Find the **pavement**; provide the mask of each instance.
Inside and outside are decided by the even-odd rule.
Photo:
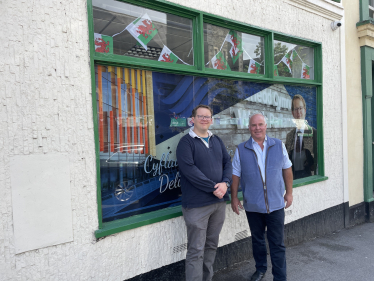
[[[339,231],[323,237],[318,237],[314,239],[295,246],[287,247],[286,251],[287,261],[287,269],[288,281],[320,281],[369,280],[374,280],[374,223],[365,223],[360,225],[345,229]],[[250,280],[250,276],[255,272],[255,264],[253,258],[214,273],[213,281],[239,281]],[[265,276],[262,281],[272,281],[270,256],[268,254],[268,269]]]

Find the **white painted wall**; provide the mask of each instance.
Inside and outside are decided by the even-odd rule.
[[[98,241],[94,240],[94,231],[98,228],[96,190],[96,175],[94,147],[87,15],[86,2],[82,0],[60,1],[23,1],[0,1],[0,34],[2,39],[2,51],[0,55],[0,211],[1,215],[0,234],[0,280],[122,280],[183,259],[186,251],[173,254],[173,248],[186,242],[185,225],[181,217],[127,231],[110,236]],[[283,1],[254,0],[204,1],[197,0],[185,1],[178,0],[173,2],[258,26],[322,42],[323,46],[324,116],[325,170],[329,180],[323,182],[296,188],[294,192],[294,204],[285,221],[289,222],[342,203],[343,199],[342,124],[339,33],[331,30],[328,17],[307,11]],[[11,158],[22,155],[41,155],[46,154],[67,155],[69,160],[73,241],[16,254],[13,213],[15,207],[12,203]],[[221,235],[220,246],[234,242],[236,233],[248,229],[244,214],[237,216],[228,209],[226,221]]]

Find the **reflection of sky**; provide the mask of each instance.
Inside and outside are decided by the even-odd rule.
[[[251,35],[243,33],[242,32],[242,36],[243,56],[243,60],[247,60],[251,58],[257,58],[257,56],[254,52],[256,48],[257,44],[258,45],[262,38],[258,36]]]
[[[254,52],[259,42],[263,41],[261,37],[260,36],[256,36],[244,33],[242,33],[243,47],[243,60],[248,60],[251,58],[257,58],[257,56]]]
[[[152,20],[153,21],[162,23],[167,24],[166,15],[167,14],[139,7],[129,4],[113,0],[92,0],[92,2],[93,6],[97,7],[113,12],[128,15],[135,17],[139,17],[143,15],[145,13],[147,13]]]

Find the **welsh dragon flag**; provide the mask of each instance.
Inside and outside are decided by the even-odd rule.
[[[274,65],[274,77],[277,76],[279,76],[278,67],[277,65]]]
[[[259,74],[260,70],[260,68],[261,64],[252,59],[250,59],[248,70],[248,73],[255,74]]]
[[[290,73],[292,73],[292,67],[293,61],[295,58],[297,54],[295,50],[291,50],[293,51],[291,53],[287,53],[282,59],[281,61],[285,63],[286,64],[288,68]]]
[[[96,52],[113,54],[113,38],[110,36],[94,33],[94,37],[95,49]]]
[[[159,58],[158,61],[161,61],[176,64],[179,58],[167,47],[165,45],[162,50]]]
[[[228,64],[221,51],[220,50],[211,60],[212,64],[214,69],[227,70],[231,70]]]
[[[233,30],[230,30],[228,34],[226,36],[225,41],[229,42],[232,46],[230,50],[230,54],[234,63],[236,62],[239,57],[241,52],[242,52],[242,43],[240,38],[239,37],[237,32]]]
[[[126,28],[133,37],[147,50],[147,45],[157,33],[158,32],[155,26],[149,16],[148,16],[146,12],[144,15],[138,18],[127,26]]]
[[[306,65],[308,64],[302,63],[302,67],[301,78],[304,79],[310,79],[310,66]]]
[[[293,62],[291,58],[291,54],[289,53],[287,53],[282,59],[281,61],[285,63],[288,68],[290,73],[292,73],[292,64]]]

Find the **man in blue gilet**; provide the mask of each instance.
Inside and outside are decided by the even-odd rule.
[[[233,162],[233,177],[231,189],[232,210],[239,215],[239,208],[244,208],[237,197],[239,182],[240,181],[243,193],[243,203],[250,229],[251,230],[253,253],[256,265],[256,271],[251,277],[250,281],[259,281],[263,278],[267,269],[267,252],[265,240],[265,230],[267,227],[267,238],[268,238],[274,281],[282,281],[287,280],[286,267],[286,261],[284,241],[284,220],[285,216],[284,209],[289,207],[293,202],[292,189],[293,177],[291,168],[292,164],[288,156],[285,146],[280,140],[268,137],[266,133],[267,126],[265,118],[262,114],[255,114],[250,119],[249,124],[249,128],[251,135],[250,139],[238,145]]]

